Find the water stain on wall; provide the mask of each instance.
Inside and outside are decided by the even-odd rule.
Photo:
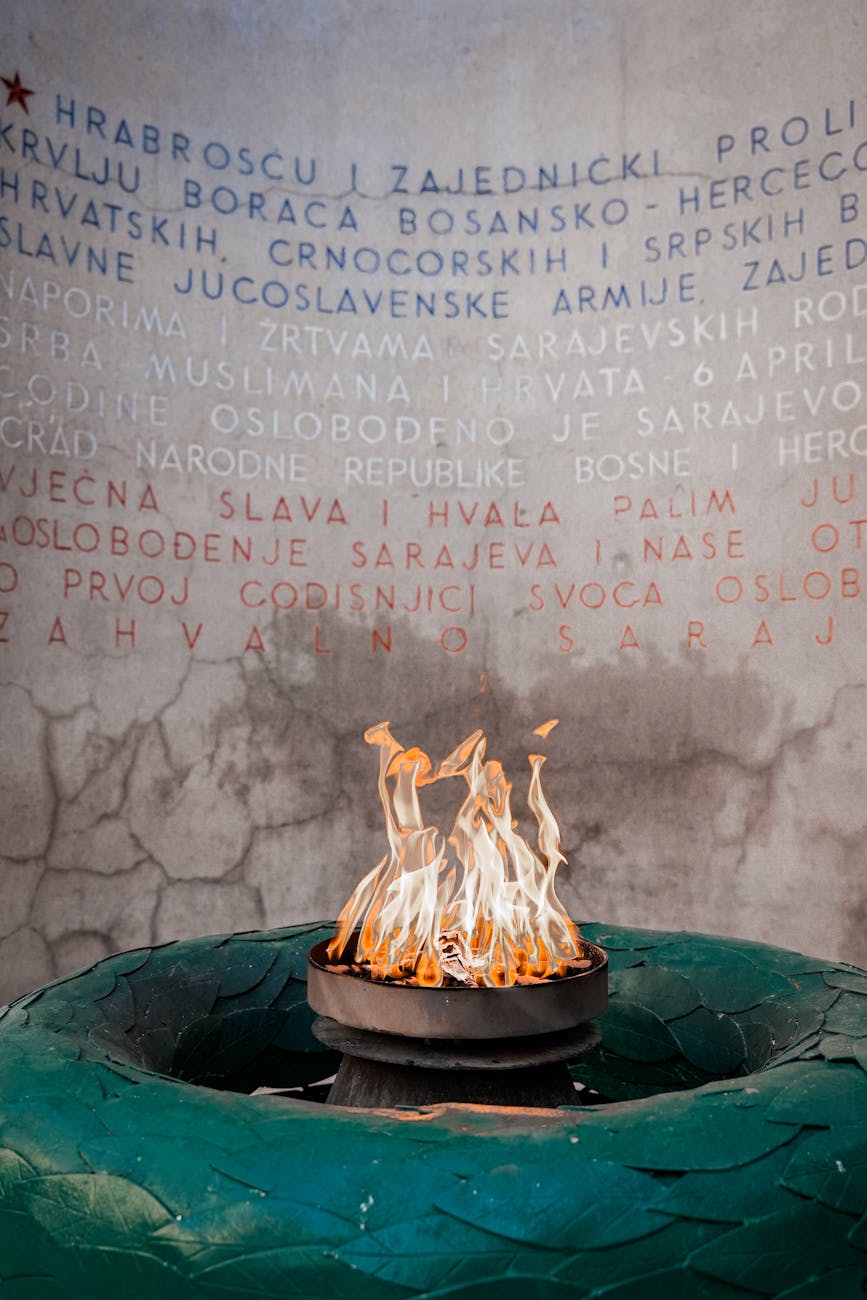
[[[548,754],[543,784],[562,831],[561,895],[576,918],[727,933],[864,961],[862,867],[866,817],[852,777],[863,687],[839,691],[827,715],[800,731],[785,724],[786,711],[762,679],[738,668],[718,673],[654,658],[552,671],[523,692],[474,659],[446,655],[405,627],[399,656],[369,656],[369,632],[335,620],[326,631],[333,655],[320,658],[313,673],[288,620],[277,617],[268,632],[273,653],[211,663],[191,659],[178,689],[115,737],[91,704],[62,717],[42,712],[24,692],[6,687],[33,754],[7,778],[5,799],[11,810],[29,798],[26,826],[4,855],[10,924],[1,943],[7,997],[96,953],[194,933],[274,925],[334,915],[357,880],[383,854],[383,829],[375,785],[377,757],[361,738],[366,727],[387,717],[397,738],[441,757],[477,727],[513,782],[515,813],[523,816],[529,751]],[[430,809],[431,821],[449,825],[449,783],[440,785]],[[531,733],[554,715],[561,721],[544,742]]]

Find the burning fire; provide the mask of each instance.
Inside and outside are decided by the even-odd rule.
[[[558,826],[542,791],[540,775],[545,756],[531,753],[528,804],[537,822],[537,853],[518,832],[510,807],[510,786],[500,762],[485,759],[486,739],[478,729],[435,767],[420,748],[404,749],[384,722],[368,729],[364,739],[380,751],[378,787],[386,822],[389,852],[358,885],[340,915],[338,932],[328,949],[329,960],[339,959],[358,930],[354,960],[371,978],[435,986],[455,982],[471,985],[505,986],[564,974],[584,965],[578,931],[557,898],[553,881],[561,861]],[[447,839],[436,826],[424,825],[419,789],[450,778],[463,778],[468,789]],[[544,739],[558,719],[535,729]]]

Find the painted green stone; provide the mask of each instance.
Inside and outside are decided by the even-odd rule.
[[[215,936],[116,956],[18,1000],[0,1019],[0,1300],[285,1300],[446,1300],[741,1300],[751,1296],[827,1300],[864,1294],[867,1275],[867,973],[762,945],[712,937],[587,925],[587,937],[611,948],[611,1002],[601,1021],[602,1045],[576,1062],[572,1073],[604,1099],[598,1104],[540,1112],[451,1105],[361,1113],[304,1100],[246,1096],[259,1084],[295,1088],[332,1074],[337,1058],[314,1039],[305,994],[306,950],[333,927],[307,925],[260,933]]]

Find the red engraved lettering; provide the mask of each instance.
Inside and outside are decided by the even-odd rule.
[[[255,624],[250,632],[244,648],[245,652],[250,651],[265,653],[265,647],[261,633]]]
[[[687,628],[687,636],[688,634],[687,648],[693,648],[693,642],[695,641],[699,647],[706,649],[708,644],[704,639],[704,623],[698,620],[689,620]]]
[[[249,608],[255,608],[260,607],[266,603],[266,599],[264,595],[260,595],[262,588],[262,584],[255,579],[244,582],[240,590],[240,599],[242,604]]]
[[[840,539],[839,531],[834,524],[825,522],[817,526],[811,534],[811,543],[816,551],[827,553],[836,549]],[[820,543],[820,534],[823,539]],[[828,544],[823,544],[826,540]]]
[[[393,632],[390,625],[382,631],[376,628],[372,629],[371,638],[371,649],[372,653],[377,653],[380,648],[389,654],[392,652],[393,642]]]
[[[441,648],[446,652],[452,654],[462,653],[466,648],[469,639],[466,632],[460,625],[454,625],[444,629],[440,638]]]
[[[819,600],[827,598],[832,588],[832,580],[829,574],[823,571],[812,571],[803,578],[802,587],[805,595],[810,599]]]
[[[768,625],[765,620],[761,620],[756,631],[755,635],[751,644],[751,648],[759,646],[773,646],[774,642]]]
[[[845,598],[851,599],[860,596],[861,592],[860,579],[860,574],[859,570],[853,567],[845,567],[841,573],[841,595]]]
[[[182,629],[187,645],[190,650],[194,649],[198,641],[203,629],[203,622],[199,621],[192,635],[185,621],[182,621]]]
[[[64,598],[68,598],[69,592],[82,585],[83,578],[81,572],[76,569],[66,568],[64,572],[63,594]]]
[[[128,627],[124,628],[119,618],[115,620],[115,646],[119,648],[122,638],[128,638],[131,643],[129,648],[134,649],[136,644],[136,621],[134,618],[130,620]]]
[[[91,506],[95,504],[95,497],[82,495],[82,484],[95,484],[94,478],[88,474],[81,474],[73,481],[73,494],[77,503],[86,506]]]
[[[321,640],[320,626],[318,623],[314,625],[313,634],[314,652],[318,655],[329,655],[333,653],[332,649],[322,645]]]
[[[57,644],[68,645],[67,639],[63,623],[61,618],[58,615],[54,620],[48,638],[48,645]]]

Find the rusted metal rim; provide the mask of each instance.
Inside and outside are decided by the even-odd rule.
[[[523,1038],[510,1036],[495,1040],[457,1040],[408,1038],[349,1027],[320,1015],[313,1023],[312,1032],[319,1041],[334,1050],[360,1058],[424,1069],[446,1071],[498,1071],[523,1069],[548,1064],[575,1060],[601,1041],[601,1033],[594,1022],[586,1021],[567,1029]]]
[[[583,953],[593,964],[585,971],[531,985],[515,985],[507,988],[425,987],[391,984],[347,972],[336,972],[327,965],[327,940],[314,945],[308,953],[308,1003],[318,1014],[355,1028],[415,1038],[448,1039],[494,1039],[547,1034],[569,1028],[600,1015],[607,1007],[607,954],[597,946],[582,940]]]

